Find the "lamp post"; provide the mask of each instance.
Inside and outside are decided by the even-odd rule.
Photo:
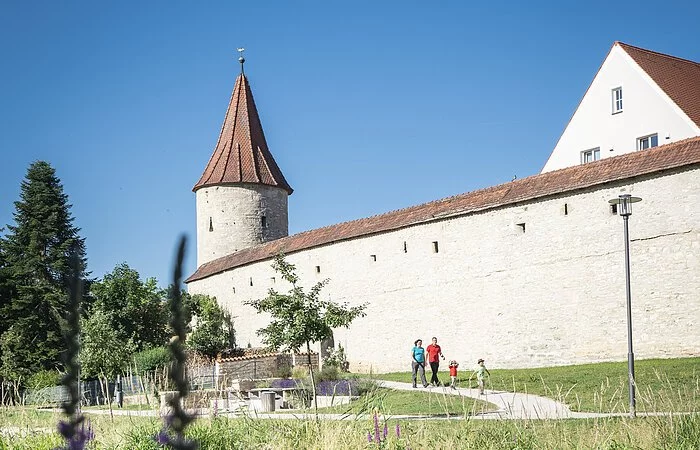
[[[617,205],[618,214],[623,218],[624,230],[625,260],[626,288],[626,304],[627,316],[628,338],[628,367],[629,395],[630,417],[636,417],[635,396],[634,365],[634,359],[632,337],[631,295],[630,282],[630,261],[629,240],[628,221],[629,217],[632,213],[632,204],[643,200],[638,197],[633,197],[629,194],[622,194],[617,198],[609,200],[609,203]]]

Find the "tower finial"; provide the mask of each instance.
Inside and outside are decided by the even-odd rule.
[[[238,50],[240,57],[239,55],[238,61],[240,62],[241,66],[241,73],[244,73],[244,65],[245,59],[243,55],[243,52],[246,50],[243,48],[237,48],[237,52]]]

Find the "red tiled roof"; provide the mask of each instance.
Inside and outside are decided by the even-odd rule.
[[[509,205],[515,203],[568,192],[684,166],[700,164],[700,136],[647,150],[605,159],[595,162],[536,175],[495,186],[367,218],[342,223],[304,232],[245,249],[203,264],[185,282],[196,281],[240,266],[271,258],[280,253],[288,254],[315,247],[341,241],[399,229],[418,224]]]
[[[242,72],[237,78],[218,141],[214,151],[201,177],[193,188],[193,192],[206,186],[246,183],[261,184],[279,187],[290,193],[294,192],[285,179],[268,148],[250,87],[247,79]]]
[[[688,116],[696,125],[700,127],[700,63],[632,46],[628,44],[617,42],[621,47]]]

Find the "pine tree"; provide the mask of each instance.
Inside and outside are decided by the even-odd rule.
[[[79,229],[72,224],[71,206],[55,171],[47,162],[38,161],[31,164],[21,185],[20,200],[15,202],[14,225],[8,225],[6,236],[0,239],[0,269],[2,274],[0,281],[6,288],[7,297],[0,313],[5,328],[0,339],[0,351],[2,355],[2,374],[7,378],[16,379],[23,378],[36,371],[60,366],[60,351],[64,347],[60,324],[66,308],[70,255],[76,252],[81,264],[80,276],[84,278],[86,264],[84,239],[79,237]]]

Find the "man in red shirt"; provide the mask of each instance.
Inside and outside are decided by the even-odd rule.
[[[428,356],[428,361],[430,365],[432,372],[432,376],[430,382],[433,385],[438,386],[440,383],[437,374],[439,366],[439,358],[446,359],[442,353],[441,348],[437,343],[437,338],[433,336],[432,342],[426,349]]]

